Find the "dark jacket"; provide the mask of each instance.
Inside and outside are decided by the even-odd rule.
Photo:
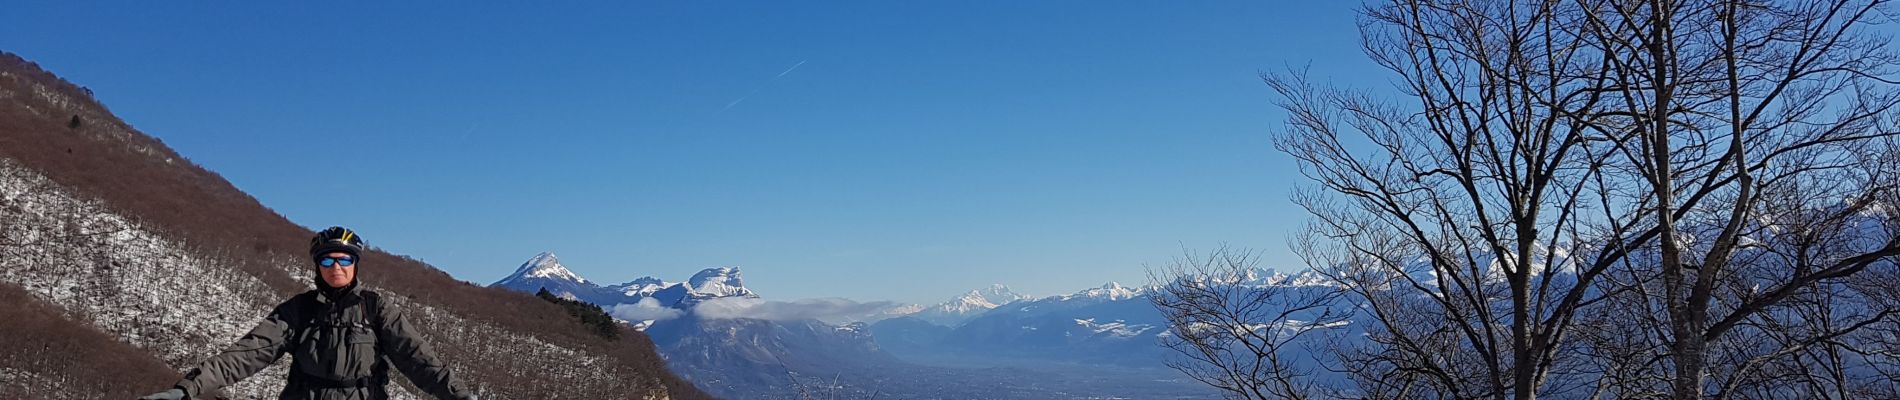
[[[422,390],[439,399],[466,399],[470,395],[430,349],[401,311],[377,293],[354,285],[335,290],[314,290],[297,295],[281,304],[255,328],[227,349],[203,362],[187,374],[176,386],[187,392],[187,398],[209,398],[222,387],[241,380],[272,364],[282,355],[288,353],[293,356],[287,385],[279,398],[302,400],[363,399],[376,400],[387,399],[388,371],[391,363]]]

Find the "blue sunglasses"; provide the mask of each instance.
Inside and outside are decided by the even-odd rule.
[[[349,257],[324,257],[326,258],[319,259],[317,263],[322,267],[329,268],[339,266],[348,267],[354,264],[353,258]]]

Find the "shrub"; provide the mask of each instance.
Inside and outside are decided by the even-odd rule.
[[[535,293],[537,297],[561,306],[570,315],[577,318],[580,322],[588,327],[598,335],[616,341],[619,337],[619,324],[601,308],[592,304],[575,300],[557,297],[553,295],[544,288]]]

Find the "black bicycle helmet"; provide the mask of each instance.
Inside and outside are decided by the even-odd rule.
[[[317,233],[312,239],[309,251],[313,260],[332,252],[344,252],[349,254],[353,257],[360,258],[360,254],[364,248],[362,239],[352,231],[346,228],[333,226]]]

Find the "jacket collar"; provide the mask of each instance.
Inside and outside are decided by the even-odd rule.
[[[323,281],[321,276],[316,276],[317,294],[316,299],[319,303],[328,304],[333,302],[350,301],[358,298],[361,291],[360,279],[354,280],[347,286],[342,288],[331,288]]]

